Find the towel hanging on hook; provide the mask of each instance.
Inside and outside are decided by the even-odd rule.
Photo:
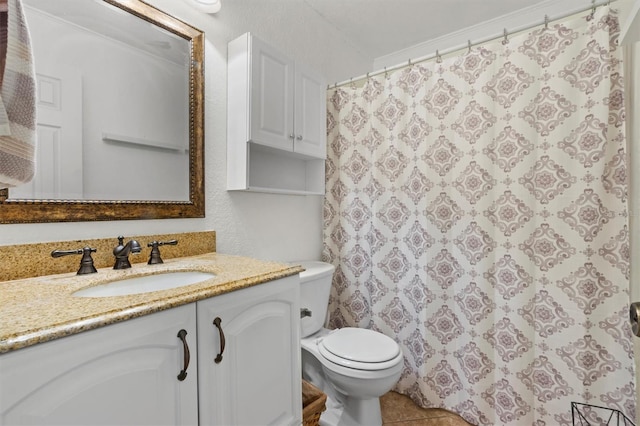
[[[592,4],[591,13],[586,17],[587,21],[588,21],[592,20],[595,14],[596,10],[596,0],[592,0]]]

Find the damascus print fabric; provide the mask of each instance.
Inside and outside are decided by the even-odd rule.
[[[337,267],[330,300],[331,325],[372,328],[396,339],[405,354],[404,370],[396,389],[424,406],[448,408],[478,425],[571,425],[571,401],[618,409],[631,419],[635,416],[634,363],[627,309],[629,302],[629,243],[622,65],[616,16],[604,6],[591,19],[576,17],[474,49],[456,57],[425,63],[369,78],[363,85],[328,90],[328,132],[327,189],[324,208],[324,259]]]

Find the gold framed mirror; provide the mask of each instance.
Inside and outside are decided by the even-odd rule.
[[[48,176],[40,177],[41,187],[0,189],[0,223],[31,223],[204,217],[204,33],[140,0],[23,0],[31,31],[36,73],[44,82],[46,100],[69,99],[79,90],[81,125],[75,120],[66,120],[76,124],[79,143],[61,153],[48,147],[50,123],[38,128],[38,141],[51,150],[35,160],[44,173],[73,173],[61,178]],[[46,68],[47,63],[65,63],[68,69],[54,70],[65,76],[63,89],[50,88]],[[90,69],[77,65],[82,60],[103,71],[103,75],[95,76]],[[64,48],[50,46],[53,39],[66,41]],[[87,48],[80,46],[80,39],[93,37]],[[74,86],[74,74],[79,74],[78,90],[67,89]],[[79,157],[80,167],[69,163],[71,157]],[[51,134],[51,140],[59,140],[61,144],[68,139]],[[58,181],[69,182],[69,188],[61,190]],[[143,63],[156,63],[156,68],[141,68]],[[72,52],[78,53],[82,59],[64,57]],[[43,30],[38,22],[54,21]],[[45,117],[38,104],[38,119]],[[50,56],[39,61],[39,52]],[[80,38],[73,31],[87,31]],[[58,96],[64,90],[73,95]],[[55,157],[58,164],[47,165]],[[35,37],[42,39],[38,48]]]

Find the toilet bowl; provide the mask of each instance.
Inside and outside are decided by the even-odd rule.
[[[371,330],[354,328],[345,328],[337,330],[328,330],[323,328],[318,332],[301,340],[303,355],[303,376],[322,389],[342,407],[342,413],[332,422],[328,422],[323,424],[348,425],[381,425],[381,417],[379,397],[391,389],[399,379],[403,365],[403,355],[397,344],[391,338]],[[373,348],[365,357],[363,353],[341,352],[341,345],[351,346],[356,345],[363,341],[363,347]],[[384,348],[377,359],[373,356],[376,352],[372,344],[381,342],[381,337],[389,340],[383,344]],[[318,363],[321,368],[322,380],[317,380],[318,373]],[[313,357],[314,362],[309,365],[309,354]],[[395,348],[395,355],[388,357],[391,352]],[[358,360],[364,358],[371,361]]]
[[[390,390],[399,379],[403,365],[403,354],[399,346],[394,340],[387,336],[372,330],[348,327],[336,330],[329,330],[323,327],[327,311],[329,295],[334,266],[321,262],[297,262],[307,270],[300,274],[301,286],[301,308],[306,312],[310,311],[311,315],[301,318],[302,373],[304,378],[323,390],[328,396],[328,409],[321,417],[321,425],[364,425],[368,426],[381,425],[381,418],[379,397]]]

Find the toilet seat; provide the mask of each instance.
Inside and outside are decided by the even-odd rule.
[[[324,358],[334,363],[348,368],[373,371],[386,369],[395,366],[402,358],[402,353],[396,342],[389,337],[381,333],[366,329],[347,327],[335,331],[318,342],[318,350]]]

